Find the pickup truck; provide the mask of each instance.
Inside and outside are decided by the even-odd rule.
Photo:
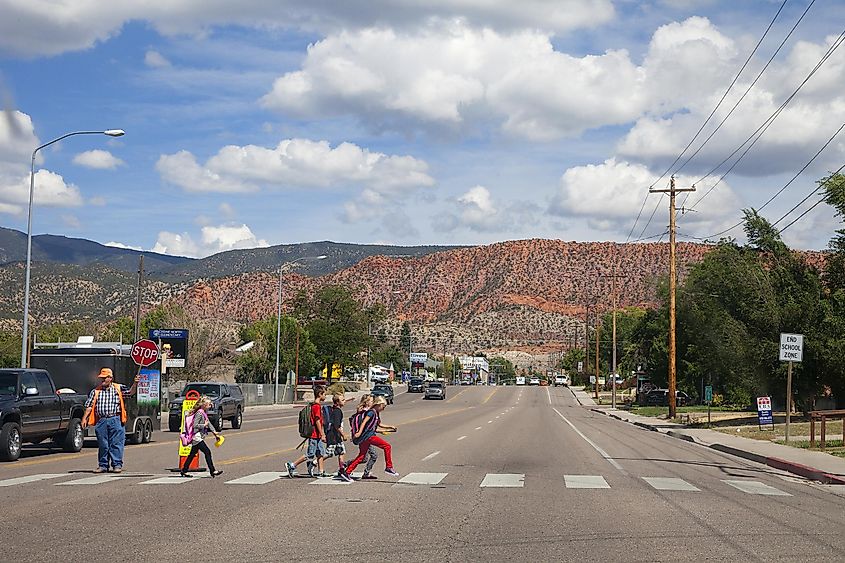
[[[22,442],[37,444],[49,438],[66,451],[77,452],[83,448],[84,437],[81,425],[86,397],[76,393],[58,392],[49,371],[37,369],[0,369],[0,461],[14,461],[20,457]]]

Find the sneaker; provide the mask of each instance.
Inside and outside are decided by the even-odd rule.
[[[395,469],[391,467],[385,469],[385,473],[392,476],[397,477],[400,475],[399,473],[394,470]]]
[[[215,470],[210,473],[211,477],[213,478],[222,474],[224,472],[221,470]]]
[[[99,467],[94,470],[93,469],[93,473],[104,473],[108,472],[108,470],[107,468]]]
[[[314,477],[314,466],[311,461],[306,460],[307,468],[307,472],[309,476],[310,477]]]
[[[294,464],[290,462],[286,462],[285,464],[285,468],[288,474],[288,477],[292,479],[295,475],[295,468]]]
[[[192,475],[184,472],[180,472],[180,477],[190,478],[194,476]]]
[[[374,480],[378,479],[378,477],[374,475],[365,473],[366,474],[362,475],[361,479],[368,480]]]
[[[347,482],[353,482],[353,480],[347,473],[343,472],[341,472],[339,476],[342,481]]]
[[[322,473],[315,473],[313,476],[317,478],[321,478],[330,477],[330,475],[324,472],[320,472]]]
[[[114,467],[113,470],[114,473],[122,473],[123,469],[122,467]]]

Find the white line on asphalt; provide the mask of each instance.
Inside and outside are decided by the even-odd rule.
[[[497,419],[498,419],[501,417],[499,416],[494,417]]]
[[[431,459],[438,455],[441,452],[439,451],[435,451],[422,459],[422,461],[426,461]]]
[[[287,475],[287,473],[277,472],[260,472],[249,475],[225,482],[227,484],[252,485],[265,484],[280,479],[283,475]]]
[[[611,487],[602,476],[582,475],[564,475],[565,485],[567,489],[608,489]]]
[[[490,424],[494,421],[490,420],[486,423]]]
[[[191,481],[195,479],[206,478],[212,478],[207,474],[196,474],[191,477],[173,476],[166,476],[142,482],[138,484],[159,485],[163,484],[166,485],[174,485],[183,484]]]
[[[438,485],[448,474],[446,473],[410,473],[398,480],[394,487],[400,486],[398,484],[413,485]]]
[[[475,430],[479,430],[483,427],[476,427]]]
[[[793,496],[789,493],[787,493],[758,481],[730,480],[721,480],[725,483],[739,490],[749,494],[775,496]]]
[[[627,475],[626,471],[600,447],[587,437],[579,430],[565,417],[555,408],[553,406],[553,410],[581,437],[589,444],[605,459],[619,471]]]
[[[644,477],[642,478],[656,490],[685,491],[699,491],[701,490],[682,479],[678,478],[645,477]]]
[[[552,400],[551,399],[549,387],[546,387],[547,394],[550,406],[552,404]]]
[[[460,437],[456,440],[460,441],[463,440],[468,436],[465,435]]]
[[[518,487],[520,488],[524,486],[524,474],[495,474],[487,473],[484,478],[479,487],[495,487],[499,488],[508,487]]]
[[[40,474],[8,479],[0,481],[0,487],[4,487],[33,482],[65,476],[67,476],[66,472],[61,474]]]
[[[98,485],[104,483],[121,479],[126,477],[110,475],[96,475],[98,476],[89,477],[61,483],[57,483],[56,486],[81,485]]]

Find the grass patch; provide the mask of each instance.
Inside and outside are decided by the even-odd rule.
[[[668,415],[668,407],[664,406],[632,406],[630,412],[641,416],[654,417],[661,415]],[[707,409],[706,405],[689,406],[679,407],[676,409],[677,413],[706,413]],[[737,409],[729,407],[712,407],[710,412],[733,412]]]

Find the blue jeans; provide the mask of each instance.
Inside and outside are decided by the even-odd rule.
[[[113,417],[101,418],[97,423],[95,429],[99,449],[98,458],[98,467],[108,470],[110,458],[112,467],[117,468],[122,468],[123,464],[123,454],[125,442],[125,429],[118,415]]]

